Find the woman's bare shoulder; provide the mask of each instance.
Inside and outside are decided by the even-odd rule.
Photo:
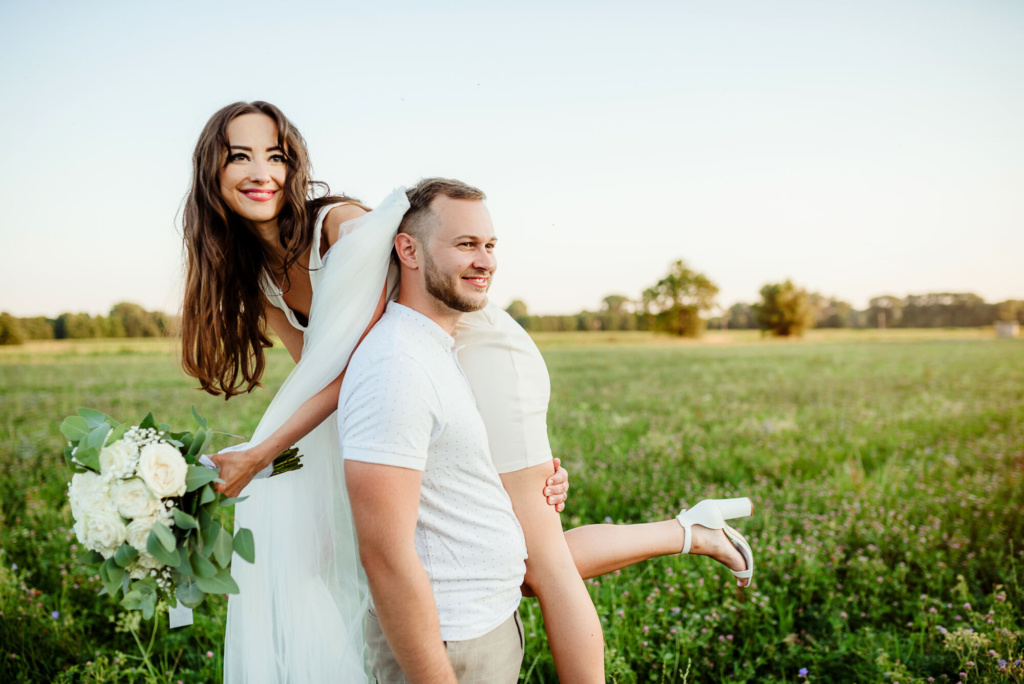
[[[341,228],[342,224],[367,213],[366,210],[356,204],[349,203],[337,206],[331,209],[325,218],[323,226],[323,240],[327,247],[332,246],[338,240],[341,235]]]

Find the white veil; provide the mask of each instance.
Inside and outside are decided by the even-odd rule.
[[[226,632],[224,682],[229,683],[367,682],[362,624],[368,595],[359,560],[345,485],[336,421],[333,414],[297,444],[302,454],[303,469],[269,479],[254,480],[243,492],[250,499],[235,506],[235,525],[253,530],[257,561],[251,565],[235,556],[231,571],[242,592],[229,598]],[[301,358],[272,401],[253,434],[252,443],[260,443],[272,434],[309,399],[340,374],[371,318],[384,287],[395,233],[408,204],[404,188],[395,189],[376,209],[348,223],[346,234],[329,249],[314,294]]]

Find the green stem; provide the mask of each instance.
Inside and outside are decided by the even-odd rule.
[[[156,682],[160,681],[160,677],[153,665],[150,659],[150,653],[153,647],[159,626],[156,620],[154,620],[153,629],[148,648],[144,648],[136,630],[132,628],[129,630],[133,637],[142,656],[143,661],[150,675],[149,680]]]

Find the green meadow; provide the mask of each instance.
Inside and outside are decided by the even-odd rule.
[[[921,331],[814,331],[802,342],[766,340],[746,331],[709,333],[700,343],[636,333],[542,334],[537,338],[549,365],[553,386],[549,426],[553,447],[569,469],[572,488],[563,524],[646,522],[668,518],[703,498],[746,495],[755,501],[755,517],[737,523],[755,550],[756,574],[752,587],[740,592],[724,568],[702,557],[660,558],[587,582],[605,632],[609,682],[1024,682],[1024,340],[996,340],[990,331]],[[291,366],[284,349],[271,350],[265,390],[227,402],[196,392],[177,366],[174,345],[167,341],[102,340],[93,342],[50,342],[0,349],[0,682],[119,682],[152,680],[139,656],[145,650],[165,682],[206,682],[220,679],[225,601],[214,599],[196,611],[196,625],[170,632],[162,614],[155,623],[134,619],[98,593],[100,582],[77,564],[58,423],[79,406],[95,407],[123,421],[137,422],[149,411],[175,426],[190,427],[192,405],[222,432],[247,436]],[[523,600],[528,641],[521,682],[557,682],[535,599]]]

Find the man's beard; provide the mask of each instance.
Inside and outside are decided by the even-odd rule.
[[[448,276],[435,267],[434,263],[428,254],[424,251],[424,267],[425,283],[427,292],[436,299],[453,310],[466,313],[482,309],[486,304],[487,299],[482,297],[480,301],[472,299],[457,290],[456,283],[462,278]],[[479,271],[481,275],[491,275],[485,271]]]

